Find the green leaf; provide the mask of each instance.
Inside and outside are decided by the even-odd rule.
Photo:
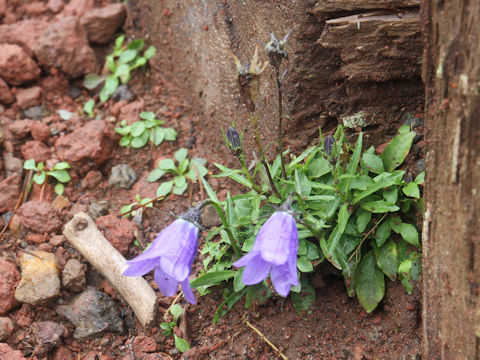
[[[177,321],[181,315],[183,311],[182,312],[182,307],[178,304],[174,304],[174,305],[170,307],[170,312],[173,316],[174,317],[174,321],[177,322]]]
[[[93,117],[94,113],[94,110],[95,102],[93,99],[89,99],[84,105],[83,109],[85,113],[89,115],[91,117]]]
[[[401,134],[408,133],[410,130],[410,126],[406,124],[402,125],[398,130],[399,134]]]
[[[158,126],[154,128],[153,133],[153,140],[152,140],[155,146],[157,146],[161,144],[165,139],[165,133],[164,128]]]
[[[150,45],[145,51],[143,55],[144,58],[148,60],[152,58],[155,54],[156,52],[156,48],[154,46]]]
[[[218,163],[214,163],[215,166],[222,171],[222,172],[223,173],[216,176],[228,177],[237,182],[249,188],[252,188],[252,185],[250,181],[249,181],[243,176],[239,174],[242,171],[238,170],[233,170],[226,167]]]
[[[135,137],[137,137],[141,135],[146,129],[145,124],[143,121],[136,121],[138,122],[134,122],[131,126],[131,135]]]
[[[390,239],[386,242],[380,247],[376,246],[374,242],[373,244],[374,252],[378,267],[383,271],[385,275],[395,282],[397,276],[398,266],[398,257],[396,245],[394,241]]]
[[[183,185],[179,186],[174,186],[173,191],[174,194],[177,195],[181,195],[187,190],[188,186],[189,185],[185,182]]]
[[[147,60],[143,57],[137,57],[134,64],[131,67],[131,69],[134,69],[145,65]]]
[[[114,76],[120,79],[123,84],[127,84],[130,79],[130,67],[126,64],[122,64],[118,66],[115,71]]]
[[[173,181],[169,181],[162,183],[157,189],[157,197],[165,196],[169,194],[173,186]]]
[[[122,53],[119,58],[119,62],[122,64],[126,64],[134,60],[137,55],[137,50],[136,50],[132,48],[130,49],[128,49],[123,52]]]
[[[390,222],[391,221],[387,220],[383,222],[377,227],[375,234],[375,238],[377,246],[382,246],[389,237],[391,233],[391,227]]]
[[[174,160],[172,159],[166,158],[168,159],[163,159],[159,161],[158,165],[158,169],[159,168],[167,172],[177,171],[176,170],[176,168]]]
[[[177,136],[177,132],[174,129],[170,128],[165,128],[164,130],[165,136],[165,140],[170,141],[175,141]]]
[[[419,237],[418,231],[414,225],[406,223],[402,223],[400,233],[403,239],[409,243],[417,247],[418,248],[420,248]]]
[[[84,87],[89,90],[93,90],[94,89],[104,81],[105,81],[106,76],[102,76],[95,74],[91,73],[93,74],[87,74],[84,79],[83,84]]]
[[[54,192],[59,195],[62,195],[64,191],[64,185],[61,183],[57,183],[54,189]]]
[[[139,52],[143,49],[145,44],[143,39],[136,39],[132,41],[128,44],[128,49],[130,49],[135,50]]]
[[[180,337],[178,337],[175,333],[174,335],[175,343],[175,347],[179,352],[183,353],[189,350],[190,350],[190,346],[186,340]]]
[[[401,232],[402,226],[403,223],[401,219],[398,215],[394,215],[389,218],[389,222],[392,230],[394,230],[394,232],[399,233]]]
[[[187,182],[186,178],[183,176],[176,176],[174,179],[174,184],[176,187],[180,187],[184,186]]]
[[[60,182],[65,183],[71,180],[70,176],[66,170],[53,170],[48,172],[48,175],[53,177]]]
[[[242,267],[241,269],[236,272],[234,277],[233,284],[234,291],[237,292],[241,291],[246,286],[243,282],[242,278],[245,267]]]
[[[389,203],[394,204],[397,202],[398,196],[398,188],[395,187],[388,190],[384,190],[382,196],[383,194],[383,198]]]
[[[380,201],[373,201],[362,203],[361,202],[360,207],[370,212],[375,213],[379,213],[394,212],[399,210],[400,208],[396,205],[387,202],[382,200],[378,200]]]
[[[313,267],[312,262],[305,257],[301,256],[297,258],[297,268],[302,272],[311,272],[313,271]]]
[[[71,112],[66,110],[60,109],[61,110],[57,110],[57,112],[62,120],[63,120],[67,121],[71,119],[74,114]]]
[[[23,168],[27,170],[32,170],[36,171],[37,169],[36,164],[34,159],[29,159],[24,162]]]
[[[362,233],[366,228],[371,219],[372,213],[363,209],[358,209],[356,212],[357,217],[356,218],[356,225],[358,232]]]
[[[118,78],[113,76],[114,75],[111,75],[106,78],[106,79],[104,87],[109,98],[112,95],[118,87],[119,83],[119,79]]]
[[[312,178],[318,178],[328,173],[332,170],[332,166],[327,159],[326,159],[322,157],[321,158],[317,158],[311,161],[308,168],[307,172],[307,176],[311,177]]]
[[[351,182],[350,188],[352,189],[365,190],[374,183],[373,179],[370,177],[366,175],[361,175],[353,178]]]
[[[315,300],[315,289],[305,281],[301,281],[301,289],[300,293],[291,293],[292,304],[296,311],[300,316],[302,311],[308,311],[312,306]]]
[[[191,282],[190,284],[192,288],[196,288],[204,286],[209,286],[216,285],[226,280],[233,278],[235,275],[236,271],[230,270],[225,270],[223,271],[209,272],[199,277]]]
[[[161,178],[166,172],[164,170],[157,168],[155,168],[149,175],[147,179],[147,181],[152,182],[154,182]]]
[[[357,295],[361,305],[369,313],[373,311],[384,296],[385,290],[384,277],[383,272],[376,267],[375,259],[373,251],[369,251],[362,259],[355,269],[355,282]]]
[[[32,179],[36,184],[41,185],[45,182],[46,177],[46,173],[43,171],[39,173],[33,175]]]
[[[419,199],[420,197],[420,192],[418,184],[414,182],[411,182],[401,189],[406,196],[415,198]]]
[[[125,35],[122,35],[118,36],[115,40],[115,48],[117,49],[121,48],[125,39]]]
[[[120,139],[119,144],[121,146],[126,147],[130,145],[131,141],[132,140],[130,136],[124,136]]]
[[[374,154],[374,153],[373,146],[371,152],[366,151],[363,155],[362,160],[362,164],[370,171],[376,174],[380,174],[384,172],[384,167],[383,162],[380,156]]]
[[[206,192],[211,200],[217,203],[219,203],[219,201],[217,197],[215,192],[212,189],[208,183],[203,177],[201,180]]]
[[[425,171],[423,171],[419,174],[418,174],[414,181],[416,184],[420,185],[424,184],[425,180]]]
[[[400,134],[393,138],[391,142],[387,145],[382,154],[382,159],[384,167],[387,172],[391,172],[401,164],[402,164],[409,152],[415,135],[415,131],[411,131],[411,132]]]
[[[403,171],[399,171],[389,174],[385,172],[383,177],[356,196],[355,196],[353,200],[353,204],[356,204],[363,199],[381,189],[390,187],[391,186],[401,184],[404,173]]]
[[[144,111],[140,113],[140,118],[145,120],[154,121],[155,119],[155,114],[154,112],[150,112]]]
[[[187,158],[188,154],[188,149],[184,148],[181,148],[175,152],[174,156],[176,160],[180,163],[181,162],[185,159]]]
[[[230,294],[226,298],[217,308],[217,309],[214,315],[213,322],[214,325],[241,299],[242,298],[246,291],[246,289],[241,290],[243,291],[238,292],[234,292]],[[227,307],[227,309],[224,308],[225,304]]]
[[[132,147],[136,148],[140,148],[146,145],[149,139],[149,133],[145,131],[146,132],[141,133],[141,135],[132,139],[131,142]]]

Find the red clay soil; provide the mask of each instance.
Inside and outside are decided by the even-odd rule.
[[[407,295],[400,283],[387,281],[386,297],[371,315],[363,311],[356,298],[348,298],[341,276],[328,264],[318,265],[310,279],[316,291],[316,300],[310,312],[298,316],[288,298],[274,297],[247,310],[239,303],[215,326],[212,321],[215,310],[222,301],[221,289],[199,298],[196,307],[180,301],[187,309],[181,325],[174,333],[189,340],[191,350],[181,355],[175,348],[173,336],[165,337],[158,326],[146,331],[136,322],[129,307],[114,290],[62,236],[62,227],[77,211],[87,211],[93,202],[106,201],[105,217],[97,222],[108,238],[129,259],[141,252],[132,242],[135,231],[151,242],[159,231],[171,222],[170,217],[151,209],[144,210],[142,226],[138,227],[130,220],[117,221],[121,207],[135,200],[135,195],[154,197],[156,186],[144,181],[159,158],[171,157],[178,148],[193,143],[189,154],[208,159],[208,169],[214,174],[213,161],[220,161],[229,167],[234,165],[234,157],[230,155],[207,118],[196,112],[194,106],[188,104],[189,93],[181,98],[169,96],[172,85],[165,83],[160,70],[137,70],[128,86],[135,96],[128,102],[111,100],[97,107],[97,120],[90,120],[82,111],[83,105],[92,95],[98,104],[98,95],[94,96],[81,88],[81,82],[70,80],[64,73],[73,69],[57,70],[56,64],[46,65],[20,47],[12,50],[24,61],[36,59],[37,63],[29,64],[20,84],[5,80],[8,93],[0,108],[0,138],[3,155],[0,160],[0,227],[7,222],[21,192],[20,188],[27,173],[18,169],[28,157],[36,157],[38,161],[66,160],[73,165],[71,182],[66,186],[63,205],[57,200],[50,183],[43,189],[34,185],[26,203],[18,210],[0,242],[0,331],[0,359],[263,359],[277,359],[281,357],[247,323],[256,328],[289,359],[417,359],[420,355],[420,292],[418,283],[412,296]],[[82,290],[89,286],[107,294],[119,308],[124,327],[123,333],[107,332],[87,340],[74,339],[75,326],[56,312],[57,306],[69,302],[77,293],[78,289],[62,286],[55,300],[45,305],[30,305],[17,302],[13,294],[20,278],[20,257],[23,251],[41,250],[55,254],[61,274],[68,260],[77,259],[86,271],[86,283],[80,284]],[[179,134],[177,142],[165,142],[156,148],[128,149],[118,146],[118,137],[112,129],[123,119],[133,120],[141,110],[154,112]],[[76,12],[61,2],[8,5],[2,23],[26,26],[22,19],[52,20],[54,16],[64,19],[69,12],[79,19],[81,10]],[[191,203],[207,197],[197,184],[183,196],[172,196],[155,204],[155,209],[182,213]],[[120,163],[129,164],[135,171],[139,180],[130,190],[110,186],[108,180],[112,167]],[[243,190],[226,180],[209,178],[210,183],[221,199],[225,198],[227,190],[237,193]],[[34,105],[43,107],[37,120],[23,111]],[[104,54],[109,51],[111,43],[97,49],[97,62],[101,64]],[[161,313],[174,301],[158,294]],[[73,116],[67,121],[61,119],[57,110],[73,111]],[[38,86],[33,95],[22,93],[22,89],[29,89]],[[197,258],[193,275],[199,274],[201,263]],[[156,290],[152,275],[145,277]],[[24,43],[34,43],[35,39],[23,39]],[[36,71],[38,63],[43,72]],[[24,36],[36,34],[34,30]]]

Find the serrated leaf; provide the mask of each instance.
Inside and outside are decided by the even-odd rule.
[[[219,201],[217,197],[215,192],[212,189],[208,183],[203,177],[201,180],[205,190],[211,200],[217,203],[219,203]]]
[[[400,134],[393,138],[391,142],[387,145],[382,154],[382,159],[384,167],[387,172],[391,172],[401,164],[402,164],[409,152],[415,135],[415,131],[411,131],[411,132]]]
[[[414,182],[411,182],[401,189],[406,196],[415,198],[419,199],[420,197],[420,190],[418,184]]]
[[[223,271],[209,272],[199,277],[191,282],[190,284],[192,288],[196,288],[204,286],[209,286],[216,285],[222,282],[232,278],[235,276],[236,271],[230,270],[225,270]]]
[[[393,240],[389,239],[389,240],[379,247],[373,244],[374,252],[378,267],[383,271],[385,275],[395,282],[397,276],[398,266],[398,257],[396,245]]]
[[[125,39],[125,35],[122,35],[118,36],[115,40],[115,48],[119,49],[120,48],[121,48]]]
[[[377,268],[373,251],[369,251],[366,255],[364,255],[361,261],[357,266],[355,270],[355,281],[357,296],[364,309],[369,313],[374,310],[382,299],[385,293],[384,274]]]
[[[145,120],[154,121],[155,119],[155,114],[154,112],[150,112],[144,111],[140,113],[140,118]]]
[[[361,202],[360,207],[370,212],[375,213],[379,213],[394,212],[399,210],[400,208],[396,205],[387,202],[382,200],[377,200],[379,201],[373,201],[362,203]]]
[[[173,181],[169,181],[162,183],[157,189],[157,197],[165,196],[169,194],[173,186]]]

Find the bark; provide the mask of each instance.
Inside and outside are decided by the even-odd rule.
[[[290,60],[282,65],[282,70],[289,68],[284,83],[285,112],[291,117],[284,120],[286,147],[296,150],[303,149],[318,138],[318,128],[322,126],[323,131],[333,130],[339,123],[351,124],[351,119],[359,119],[351,127],[362,128],[373,126],[368,142],[383,143],[386,133],[393,134],[398,125],[393,122],[421,111],[423,107],[423,86],[421,80],[421,39],[418,18],[418,0],[329,0],[281,1],[183,0],[143,0],[129,3],[130,25],[157,46],[158,52],[151,64],[166,74],[165,83],[171,83],[182,100],[201,114],[202,120],[208,123],[221,141],[221,128],[230,125],[234,119],[238,128],[249,129],[248,115],[240,100],[235,77],[235,68],[230,52],[238,56],[244,65],[251,58],[255,45],[269,42],[271,31],[280,38],[293,29],[286,47]],[[275,75],[270,65],[262,75],[259,101],[260,123],[264,143],[275,141],[278,113]],[[251,134],[248,130],[244,138],[251,151],[254,147]],[[341,25],[347,16],[355,16],[359,19],[348,25]],[[365,76],[380,60],[382,65],[375,69],[375,76]],[[266,54],[260,50],[260,59],[266,60]],[[328,37],[328,44],[323,41]]]
[[[423,0],[420,20],[424,31],[424,61],[423,76],[426,87],[426,115],[427,171],[423,241],[424,275],[423,331],[425,359],[480,359],[480,304],[479,300],[480,278],[480,156],[480,122],[478,118],[480,111],[480,26],[478,22],[480,15],[480,4],[478,0]]]

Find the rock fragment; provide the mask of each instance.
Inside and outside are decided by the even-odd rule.
[[[33,86],[33,87],[22,89],[18,89],[16,93],[16,99],[18,106],[22,109],[26,109],[40,104],[42,100],[42,88],[38,86]]]
[[[2,274],[0,277],[0,315],[6,314],[12,309],[19,304],[15,298],[15,290],[20,280],[20,275],[15,265],[12,263],[0,257],[0,274]]]
[[[4,212],[13,210],[20,195],[21,185],[21,176],[17,173],[15,173],[0,181],[0,213],[4,213]]]
[[[21,280],[15,291],[15,298],[21,302],[33,305],[46,305],[55,299],[60,294],[60,280],[58,274],[58,264],[54,254],[43,251],[30,251],[29,253],[23,252],[20,260],[21,268]]]
[[[22,225],[28,229],[37,233],[54,232],[60,229],[62,225],[62,222],[57,212],[49,202],[33,200],[25,203],[19,208],[18,213]]]
[[[32,124],[31,129],[31,133],[34,140],[45,142],[49,139],[50,135],[50,131],[48,125],[45,124],[40,121],[36,121]]]
[[[71,304],[67,305],[61,305],[57,306],[56,310],[58,314],[65,317],[75,325],[76,329],[74,335],[75,338],[81,340],[100,336],[104,333],[110,331],[123,333],[123,322],[120,316],[114,301],[104,293],[88,287],[87,290],[75,297]]]
[[[19,350],[15,350],[11,348],[8,344],[4,343],[0,343],[0,360],[26,360],[25,358]]]
[[[12,44],[0,44],[0,77],[2,77],[4,81],[11,85],[17,86],[36,79],[40,76],[40,69],[37,65],[20,46]]]
[[[0,317],[0,341],[3,341],[7,339],[13,332],[14,328],[14,324],[12,320],[8,317]]]
[[[2,78],[0,78],[0,103],[7,104],[9,104],[13,102],[14,100],[14,98],[8,86]]]
[[[130,189],[136,181],[137,179],[136,173],[134,169],[130,165],[126,164],[118,164],[113,167],[108,181],[111,186],[127,189]]]
[[[50,158],[52,154],[50,150],[43,142],[36,140],[31,140],[24,143],[21,147],[21,152],[24,159],[34,159],[36,163],[41,162],[45,162]]]
[[[124,256],[128,251],[129,246],[135,238],[134,231],[135,233],[135,226],[132,222],[127,219],[123,218],[118,218],[114,215],[106,215],[108,216],[103,216],[96,219],[96,224],[100,231],[102,231],[106,239]]]
[[[80,292],[85,288],[86,282],[85,271],[86,273],[86,266],[79,261],[75,259],[68,260],[62,273],[62,285],[69,290],[76,292]]]
[[[61,342],[61,338],[67,332],[64,326],[55,322],[51,321],[43,321],[41,322],[37,322],[32,325],[32,338],[35,344],[35,353],[40,356],[45,355],[52,350],[58,346]]]
[[[89,41],[93,43],[102,44],[106,44],[111,40],[113,36],[125,21],[126,13],[125,6],[121,3],[116,3],[114,4],[110,4],[101,8],[93,9],[85,13],[81,20],[82,25],[84,26],[87,32]]]

